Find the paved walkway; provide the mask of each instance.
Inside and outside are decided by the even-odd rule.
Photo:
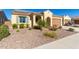
[[[68,49],[72,49],[79,48],[79,33],[73,35],[60,39],[62,40],[59,40],[46,44],[36,48],[37,49],[65,49],[63,48]]]

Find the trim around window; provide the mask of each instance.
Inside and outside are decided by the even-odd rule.
[[[19,22],[22,23],[26,23],[26,17],[24,16],[19,16]]]

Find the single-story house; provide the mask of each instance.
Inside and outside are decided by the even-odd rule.
[[[27,11],[29,12],[25,11],[27,12],[24,11],[14,10],[12,13],[11,23],[14,24],[19,24],[24,23],[25,24],[29,24],[30,27],[36,26],[37,24],[37,22],[39,19],[44,20],[48,22],[49,22],[49,26],[51,26],[56,25],[57,27],[62,26],[62,17],[58,16],[56,16],[49,10],[47,10],[43,12],[31,12]]]
[[[72,17],[72,21],[75,23],[73,24],[79,24],[79,17],[75,17],[73,19]]]
[[[70,17],[67,15],[63,17],[63,25],[67,24],[71,22],[71,17]]]
[[[79,17],[74,17],[72,18],[73,26],[79,26]]]
[[[4,12],[1,10],[0,13],[0,24],[4,24],[6,20],[8,20]]]

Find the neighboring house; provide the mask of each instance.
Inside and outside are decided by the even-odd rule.
[[[76,17],[72,18],[73,23],[75,24],[79,24],[79,17]]]
[[[64,25],[71,22],[71,17],[70,17],[67,15],[63,17],[63,25]]]
[[[1,10],[0,13],[0,24],[4,24],[7,19],[7,18],[4,12]]]
[[[36,26],[37,24],[37,22],[39,19],[44,20],[48,22],[49,22],[49,26],[51,26],[56,25],[57,27],[62,26],[62,17],[58,16],[56,16],[49,10],[47,10],[43,12],[28,12],[30,11],[26,12],[15,10],[14,10],[12,14],[11,23],[14,24],[19,24],[24,23],[25,24],[29,24],[30,27]]]

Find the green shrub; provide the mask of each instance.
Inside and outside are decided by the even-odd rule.
[[[17,31],[16,29],[16,32],[20,32],[19,28]]]
[[[40,19],[39,18],[38,23],[37,21],[38,26],[43,27],[45,27],[45,21]]]
[[[41,30],[43,28],[40,26],[35,26],[32,28]]]
[[[44,20],[42,22],[43,27],[45,27],[45,23],[46,24]]]
[[[19,27],[21,29],[25,28],[24,24],[20,24]]]
[[[45,26],[47,29],[50,25],[48,21],[45,22]]]
[[[18,27],[18,25],[16,24],[14,24],[12,25],[13,29],[17,29]]]
[[[74,29],[73,28],[69,28],[68,31],[72,31],[73,33]]]
[[[0,26],[2,25],[1,23]]]
[[[55,31],[59,28],[54,27],[49,27],[49,30]]]
[[[50,32],[52,31],[47,31],[49,32],[44,32],[44,35],[52,38],[56,38],[57,36],[56,32],[54,31]]]
[[[4,26],[6,25],[1,25],[0,28],[0,41],[4,38],[10,35],[8,27]]]

